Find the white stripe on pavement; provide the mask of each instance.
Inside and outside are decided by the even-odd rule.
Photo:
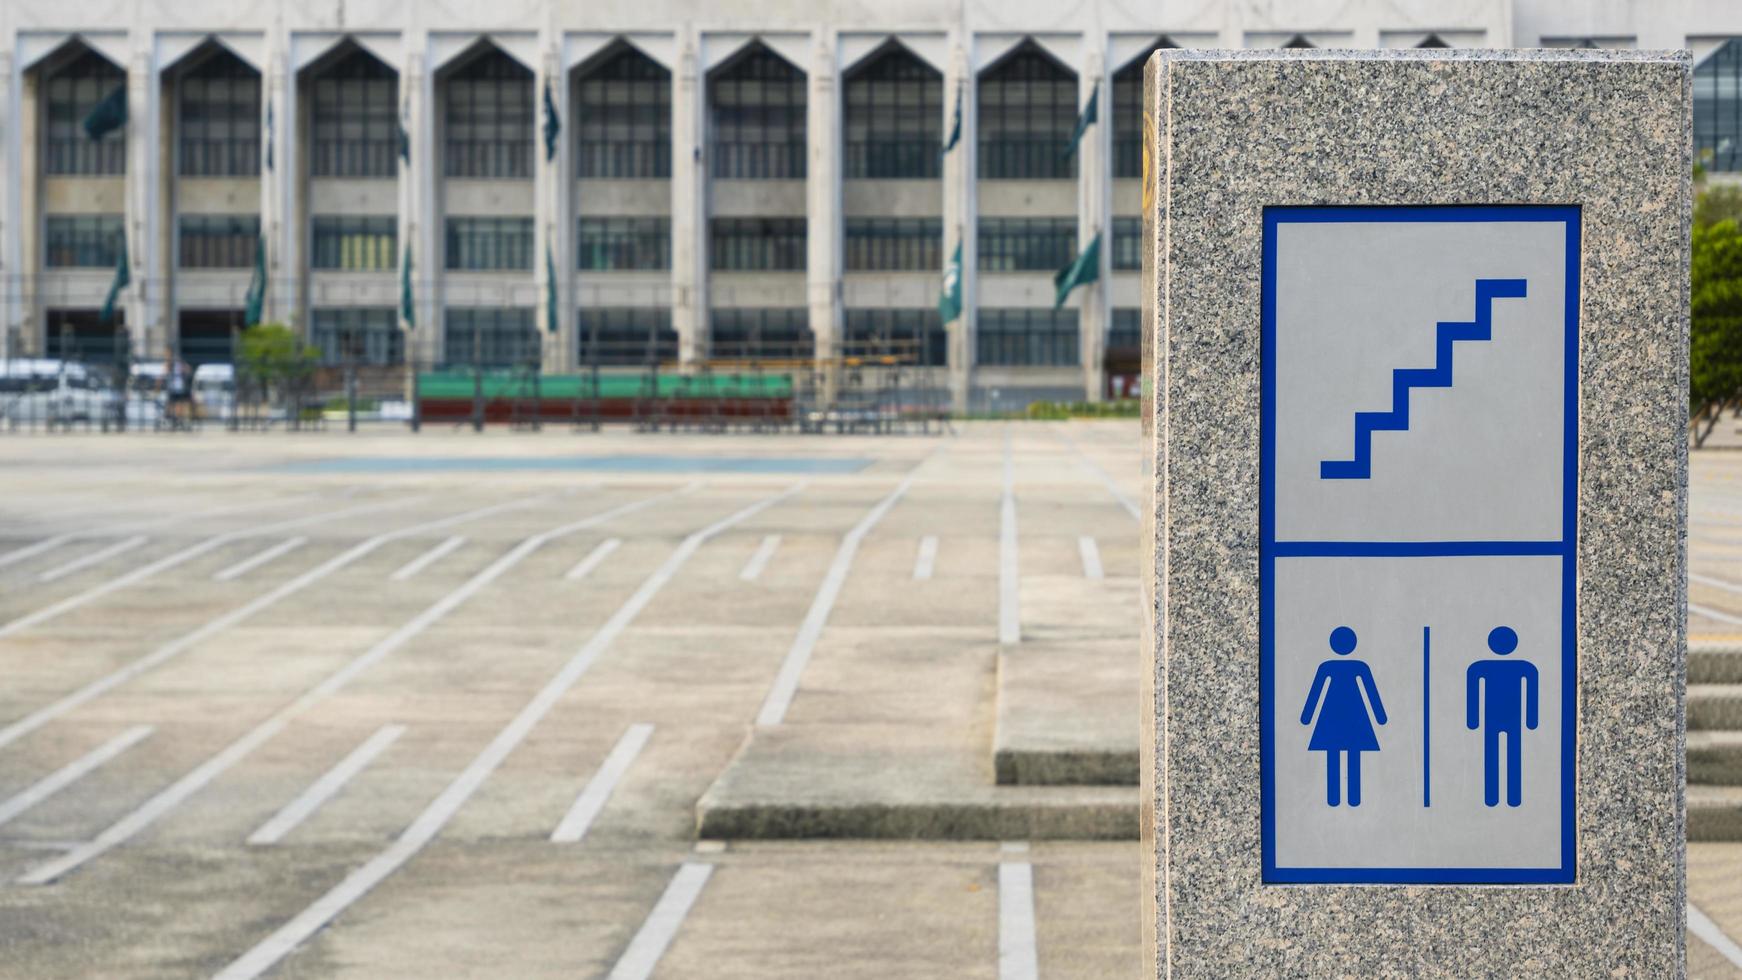
[[[50,550],[68,542],[106,536],[124,531],[140,531],[192,520],[198,517],[215,516],[240,510],[255,509],[265,506],[256,502],[214,511],[203,511],[195,509],[185,509],[176,513],[147,520],[122,521],[110,528],[63,533],[19,548],[0,556],[0,567],[5,567]],[[84,516],[91,506],[87,504],[53,511],[46,515],[32,514],[37,519],[78,514]],[[307,494],[290,498],[291,503],[308,499]]]
[[[1104,578],[1104,572],[1096,540],[1090,536],[1080,536],[1078,541],[1083,573],[1086,578],[1098,580]]]
[[[665,493],[628,504],[530,537],[308,691],[125,816],[79,848],[58,859],[28,871],[17,879],[22,884],[45,885],[120,845],[156,821],[282,731],[292,720],[326,699],[363,672],[429,628],[534,551],[559,536],[577,531],[647,506],[672,494]]]
[[[406,863],[440,832],[449,820],[560,699],[572,687],[703,543],[730,527],[799,492],[801,484],[721,519],[686,538],[518,714],[407,828],[390,846],[346,877],[340,883],[221,971],[217,980],[243,980],[259,976]]]
[[[628,728],[584,788],[550,837],[553,842],[572,843],[581,840],[653,733],[655,725],[637,722]]]
[[[1690,602],[1686,605],[1688,612],[1724,623],[1742,625],[1742,618],[1731,614]]]
[[[999,863],[999,980],[1035,980],[1038,976],[1038,962],[1035,935],[1032,865],[1025,859],[1004,859]],[[1006,855],[1024,854],[1027,850],[1026,842],[1016,845],[1006,844],[1002,849]]]
[[[264,550],[229,567],[216,572],[212,577],[214,581],[231,581],[305,544],[309,539],[305,536],[294,536]]]
[[[608,975],[607,980],[648,980],[675,937],[713,872],[714,864],[702,862],[685,862],[681,866],[656,904]]]
[[[128,729],[87,754],[49,775],[0,804],[0,826],[6,823],[120,754],[152,733],[153,726],[139,725]]]
[[[921,538],[918,547],[912,576],[913,580],[929,580],[933,577],[938,549],[938,537],[928,535]]]
[[[0,567],[4,567],[53,549],[81,536],[68,533],[47,538],[0,555]]]
[[[49,583],[68,576],[113,557],[144,545],[149,539],[143,536],[134,536],[76,558],[66,563],[43,572],[38,577],[38,582]]]
[[[432,564],[463,545],[466,541],[466,537],[456,535],[447,538],[405,564],[390,575],[390,581],[405,581],[417,575]]]
[[[1081,463],[1098,477],[1108,491],[1134,519],[1139,519],[1140,512],[1136,504],[1117,484],[1107,471],[1087,455],[1067,432],[1062,430],[1055,430],[1070,447]]]
[[[1004,435],[1003,481],[1000,511],[999,583],[999,614],[998,635],[1000,644],[1015,644],[1020,642],[1020,598],[1017,514],[1014,492],[1014,467],[1010,432],[1007,425]]]
[[[780,535],[767,535],[743,567],[738,578],[743,581],[754,581],[759,578],[766,566],[781,544],[782,539]]]
[[[1690,572],[1688,576],[1690,581],[1727,591],[1734,593],[1742,593],[1742,584],[1698,573]]]
[[[341,760],[247,838],[247,844],[266,845],[276,843],[340,791],[347,782],[366,767],[406,730],[402,725],[389,724],[383,726]]]
[[[601,542],[584,557],[565,573],[564,580],[569,581],[579,580],[593,571],[621,545],[621,539],[610,538]]]
[[[1718,952],[1737,968],[1742,970],[1742,948],[1723,931],[1717,924],[1691,903],[1687,904],[1687,929]]]
[[[893,491],[872,508],[844,537],[768,692],[757,716],[756,725],[767,726],[781,724],[796,694],[799,682],[847,578],[861,542],[911,486],[920,467],[925,464],[923,459],[900,482]]]

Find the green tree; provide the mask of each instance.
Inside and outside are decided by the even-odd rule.
[[[1697,195],[1694,208],[1694,224],[1698,227],[1710,226],[1725,220],[1742,222],[1742,186],[1734,185],[1705,186]]]
[[[245,329],[241,335],[238,384],[246,383],[269,399],[275,394],[281,401],[307,385],[319,363],[319,349],[302,341],[290,327],[281,324],[263,323]]]
[[[1724,219],[1708,225],[1697,225],[1692,232],[1690,333],[1690,407],[1696,447],[1702,444],[1715,427],[1724,407],[1742,397],[1742,233],[1735,219]]]

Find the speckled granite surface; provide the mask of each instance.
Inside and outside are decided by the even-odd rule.
[[[1683,743],[1688,225],[1690,212],[1690,64],[1680,52],[1164,52],[1152,61],[1146,107],[1155,120],[1145,272],[1155,413],[1146,431],[1154,461],[1152,621],[1144,767],[1146,857],[1151,863],[1158,976],[1666,977],[1684,974]],[[1260,882],[1259,705],[1259,424],[1261,212],[1266,204],[1580,204],[1583,216],[1579,494],[1577,884],[1569,887],[1267,886]]]

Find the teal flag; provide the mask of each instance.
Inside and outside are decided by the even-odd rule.
[[[403,163],[409,166],[411,151],[411,141],[406,121],[408,117],[408,105],[403,105],[399,120],[397,124],[397,133],[399,145],[399,154]]]
[[[414,329],[416,325],[416,316],[412,280],[413,263],[411,247],[409,243],[405,246],[402,270],[400,309],[401,318],[409,329]]]
[[[243,321],[245,328],[254,326],[262,322],[267,286],[266,261],[266,241],[263,234],[258,237],[253,272],[246,295]]]
[[[547,325],[547,332],[554,333],[558,330],[558,309],[557,280],[553,254],[550,246],[547,242]]]
[[[83,119],[82,126],[90,140],[97,140],[111,132],[124,126],[128,120],[128,107],[126,86],[124,82],[95,105]]]
[[[1087,104],[1078,118],[1068,146],[1063,155],[1068,157],[1075,153],[1081,140],[1089,126],[1094,125],[1098,120],[1098,105],[1099,85],[1093,91]]]
[[[274,167],[273,118],[273,109],[270,97],[268,97],[266,105],[265,136],[265,168],[269,173]]]
[[[114,321],[115,311],[122,291],[130,285],[130,265],[125,233],[119,236],[118,256],[112,282],[99,313],[99,322],[107,326]]]
[[[942,153],[946,155],[958,144],[961,135],[962,121],[962,91],[959,86],[955,106],[952,127],[949,135],[943,148]]]
[[[943,272],[943,282],[939,302],[940,323],[947,324],[959,318],[963,309],[962,268],[963,246],[959,243]]]
[[[1088,245],[1073,262],[1056,273],[1054,279],[1056,293],[1055,309],[1062,307],[1071,291],[1077,286],[1086,285],[1098,280],[1100,272],[1100,236],[1098,232]]]
[[[555,160],[561,127],[550,86],[547,82],[544,92],[543,102],[545,115],[543,133],[547,162]]]

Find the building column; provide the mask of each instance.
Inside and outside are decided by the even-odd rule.
[[[943,157],[943,260],[947,265],[959,244],[962,249],[961,288],[963,304],[961,316],[948,328],[947,345],[948,380],[953,412],[966,413],[970,407],[975,346],[974,337],[977,307],[975,162],[977,142],[975,81],[967,48],[972,39],[957,35],[945,74],[944,95],[944,134],[946,141],[954,124],[958,97],[961,110],[961,132],[958,144]]]
[[[807,176],[807,291],[810,323],[816,344],[816,357],[821,361],[832,361],[840,352],[841,328],[842,169],[841,165],[842,115],[835,37],[831,29],[817,29],[807,92],[808,169]],[[828,370],[828,380],[832,387],[833,371]]]
[[[281,30],[269,31],[263,81],[263,133],[271,156],[262,158],[260,225],[267,249],[267,289],[262,317],[267,321],[290,324],[300,337],[308,337],[308,324],[304,323],[301,288],[299,236],[296,232],[296,109],[293,79],[289,71],[286,37]]]
[[[1083,374],[1084,398],[1089,401],[1101,401],[1105,390],[1104,357],[1110,317],[1110,261],[1112,249],[1110,177],[1111,155],[1111,91],[1105,68],[1106,36],[1091,34],[1084,37],[1085,59],[1079,75],[1080,105],[1085,107],[1091,97],[1097,97],[1097,121],[1085,134],[1078,150],[1079,183],[1078,228],[1079,253],[1099,234],[1101,238],[1098,275],[1094,282],[1079,289],[1079,358]]]
[[[572,372],[575,366],[572,339],[564,325],[571,323],[568,267],[564,262],[565,224],[562,189],[567,172],[568,118],[559,52],[553,47],[544,45],[535,79],[536,152],[535,157],[535,279],[538,288],[535,318],[543,343],[543,370],[548,373]],[[560,124],[555,157],[547,160],[545,148],[545,94],[548,89]],[[549,321],[550,290],[554,287],[556,295],[556,321]]]
[[[672,275],[671,315],[678,342],[680,364],[687,367],[706,359],[708,350],[707,257],[706,246],[707,196],[705,80],[700,71],[699,41],[692,26],[681,27],[671,112],[672,170],[671,203]]]
[[[433,137],[433,80],[425,71],[426,37],[421,31],[407,35],[405,62],[401,70],[401,109],[410,158],[400,163],[400,243],[411,250],[414,323],[406,339],[406,359],[416,367],[428,369],[441,358],[442,329],[438,298],[442,260],[435,202],[436,143]],[[403,265],[396,272],[403,278]]]
[[[15,61],[11,50],[0,50],[0,359],[8,360],[21,354],[24,348],[25,270],[22,255],[23,174],[20,168],[23,127],[21,85],[15,75]]]
[[[159,116],[160,88],[152,31],[140,28],[132,37],[132,57],[127,69],[128,120],[127,124],[126,209],[124,221],[132,283],[125,293],[126,323],[135,357],[157,359],[175,335],[166,320],[169,295],[167,251],[161,247],[164,197],[161,182],[162,148]]]

